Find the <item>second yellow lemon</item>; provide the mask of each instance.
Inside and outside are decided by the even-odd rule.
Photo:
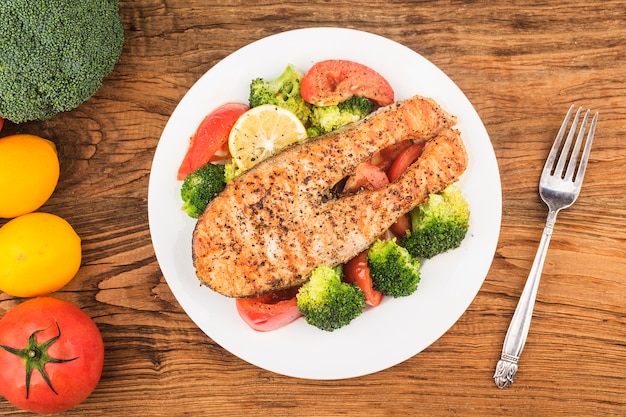
[[[35,212],[16,217],[0,227],[0,290],[8,294],[19,297],[32,297],[46,294],[56,291],[65,285],[75,276],[79,269],[82,257],[81,240],[73,228],[65,219],[49,213]]]
[[[49,199],[56,187],[59,178],[60,168],[56,148],[53,142],[34,135],[18,134],[0,138],[0,218],[11,218],[35,211]]]

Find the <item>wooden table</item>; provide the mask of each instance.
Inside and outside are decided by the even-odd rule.
[[[96,95],[77,109],[47,121],[5,126],[2,135],[18,132],[33,133],[52,139],[59,148],[62,173],[56,192],[43,209],[66,218],[83,238],[84,262],[77,277],[54,296],[75,302],[95,320],[104,335],[106,358],[101,382],[90,398],[66,415],[244,415],[305,416],[360,415],[567,416],[626,415],[626,192],[626,70],[626,1],[514,2],[487,6],[477,2],[362,1],[358,2],[270,1],[134,0],[120,2],[126,37],[122,58]],[[250,365],[220,347],[195,326],[173,296],[157,264],[148,228],[147,193],[152,157],[169,115],[192,84],[218,61],[250,42],[285,30],[320,26],[339,26],[372,32],[402,43],[432,61],[457,83],[478,111],[491,138],[501,172],[503,207],[501,232],[492,266],[478,295],[460,320],[442,337],[418,355],[385,371],[349,380],[315,381],[281,376]],[[576,205],[560,214],[547,258],[530,333],[514,385],[504,391],[495,387],[492,377],[507,328],[535,254],[547,212],[536,191],[540,170],[565,111],[572,102],[600,112],[600,120],[583,190]],[[1,294],[0,315],[22,300]],[[21,415],[11,404],[0,400],[1,415]]]

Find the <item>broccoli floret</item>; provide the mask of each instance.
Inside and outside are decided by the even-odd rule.
[[[326,331],[333,331],[348,324],[362,313],[365,307],[365,297],[363,291],[355,284],[346,283],[341,281],[342,269],[341,265],[334,268],[327,266],[320,266],[313,270],[311,277],[299,290],[297,294],[297,304],[307,323]]]
[[[225,164],[224,169],[224,174],[225,182],[228,182],[232,180],[240,175],[244,172],[244,170],[238,166],[235,162],[231,160],[231,161]]]
[[[363,118],[372,112],[374,107],[372,101],[364,97],[353,96],[342,102],[336,105],[322,106],[311,106],[310,126],[307,132],[310,137],[335,130],[346,125],[357,121]]]
[[[440,194],[431,194],[426,202],[412,210],[410,214],[412,228],[402,239],[402,244],[413,256],[421,258],[429,258],[459,246],[465,237],[469,227],[470,212],[468,203],[464,198],[460,188],[454,184],[449,184]]]
[[[277,78],[271,81],[267,81],[261,78],[256,78],[251,81],[250,88],[249,103],[250,107],[255,107],[266,104],[270,104],[282,107],[292,112],[301,120],[303,124],[307,123],[310,115],[310,104],[304,101],[300,92],[300,86],[303,75],[293,65],[289,64],[281,75]]]
[[[312,138],[310,137],[314,137],[327,132],[319,126],[310,126],[308,127],[307,128],[307,137]]]
[[[344,101],[337,105],[341,112],[354,114],[355,116],[359,116],[359,118],[363,118],[373,111],[374,107],[373,101],[365,97],[356,96],[352,96]]]
[[[209,163],[192,172],[186,176],[181,187],[181,197],[183,201],[183,209],[190,217],[197,218],[205,209],[208,204],[225,186],[224,166]]]
[[[370,269],[370,274],[372,279],[373,287],[385,295],[396,297],[401,297],[410,295],[416,291],[420,280],[420,263],[417,259],[410,255],[408,251],[397,243],[395,237],[394,239],[376,240],[370,247],[368,251],[368,265]]]
[[[46,120],[61,112],[74,109],[93,95],[101,85],[102,81],[113,69],[121,53],[124,40],[124,33],[117,0],[84,0],[80,1],[58,0],[12,1],[0,1],[0,82],[0,116],[17,123],[33,120]]]

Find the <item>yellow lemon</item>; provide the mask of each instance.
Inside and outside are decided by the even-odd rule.
[[[56,148],[53,142],[34,135],[19,134],[0,138],[0,218],[11,218],[35,211],[47,201],[56,187],[59,178],[60,168]]]
[[[246,170],[276,153],[287,146],[304,140],[307,136],[305,127],[295,114],[288,110],[274,105],[264,105],[252,108],[239,117],[232,128],[229,135],[229,149],[234,161],[239,168]]]
[[[56,291],[68,283],[75,276],[79,269],[82,257],[81,240],[73,228],[64,218],[48,213],[36,212],[23,215],[10,220],[0,228],[0,290],[13,296],[22,297],[32,297],[46,294]]]

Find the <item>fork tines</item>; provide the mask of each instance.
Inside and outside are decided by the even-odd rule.
[[[576,132],[582,110],[580,106],[576,113],[565,142],[562,144],[569,121],[575,106],[571,105],[560,128],[543,170],[551,169],[551,174],[559,177],[564,180],[572,181],[578,185],[582,183],[583,178],[591,148],[598,116],[597,112],[595,113],[590,126],[582,153],[581,161],[579,167],[577,164],[588,123],[590,110],[586,111],[573,148],[572,147],[572,142]],[[554,164],[558,156],[558,162]]]

